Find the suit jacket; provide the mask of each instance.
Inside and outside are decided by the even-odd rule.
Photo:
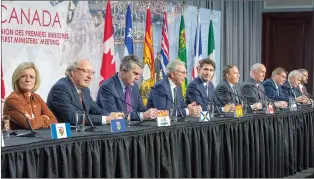
[[[283,85],[282,86],[282,91],[284,94],[288,99],[289,102],[289,98],[294,98],[299,96],[297,95],[298,93],[296,89],[292,87],[288,81],[289,80],[285,81]],[[295,95],[293,94],[293,90],[295,91]]]
[[[155,108],[159,110],[169,110],[174,108],[174,106],[172,102],[173,100],[171,89],[168,77],[165,78],[155,83],[154,88],[156,89],[151,89],[150,93],[149,93],[147,102],[146,106],[149,108]],[[181,86],[177,86],[176,98],[177,104],[177,108],[181,111],[184,116],[186,116],[186,112],[185,109],[187,106],[182,95],[182,91]]]
[[[238,96],[234,95],[234,91],[231,86],[228,82],[228,81],[224,79],[224,80],[220,82],[217,86],[215,90],[216,95],[219,101],[224,105],[231,103],[231,104],[241,104],[241,99],[242,98],[238,97],[238,103],[237,103],[236,99],[237,97]],[[241,95],[240,94],[239,90],[237,86],[235,86],[236,90],[238,95]],[[228,92],[223,92],[226,91]]]
[[[313,96],[307,91],[307,89],[305,85],[304,85],[303,84],[304,92],[303,94],[310,98]],[[298,92],[299,90],[302,94],[302,90],[298,84],[297,90],[298,88]],[[299,96],[301,96],[300,93]]]
[[[289,99],[286,94],[285,96],[284,93],[282,92],[282,88],[281,85],[277,85],[278,86],[279,96],[277,91],[276,89],[276,85],[274,81],[272,78],[270,78],[266,80],[262,83],[265,89],[265,92],[268,98],[279,101],[287,101],[288,103]]]
[[[262,84],[259,85],[259,88],[261,91],[251,86],[253,85],[256,86],[256,83],[250,76],[246,81],[242,83],[241,88],[241,94],[249,103],[253,104],[259,102],[261,102],[263,106],[265,106],[265,102],[266,98],[264,94],[260,91],[266,92]]]
[[[25,129],[29,129],[29,127],[25,118],[23,115],[14,109],[9,106],[11,106],[23,113],[28,113],[31,117],[33,114],[34,118],[33,119],[29,121],[33,129],[48,128],[50,127],[50,124],[58,123],[56,118],[53,114],[49,109],[46,104],[43,100],[38,94],[34,93],[33,92],[29,98],[25,93],[21,93],[17,91],[18,92],[12,92],[6,99],[3,110],[3,114],[6,115],[10,115],[11,119],[10,123],[11,125],[11,129],[19,129],[23,128]],[[45,117],[43,115],[49,116],[49,120]]]
[[[115,75],[102,83],[99,89],[96,102],[98,106],[110,112],[126,111],[127,104],[118,99],[119,98],[125,101],[125,95],[118,76],[117,72]],[[133,111],[131,114],[131,120],[139,120],[136,114],[136,112],[144,112],[148,110],[143,103],[142,99],[140,95],[139,89],[137,84],[135,84],[135,85],[131,87],[131,103]]]
[[[189,104],[196,101],[197,105],[201,105],[203,110],[207,111],[207,106],[209,102],[211,102],[215,104],[216,106],[221,107],[223,107],[222,106],[221,102],[218,101],[215,94],[214,86],[210,81],[208,84],[207,92],[200,77],[196,77],[192,82],[191,81],[187,88],[186,99],[186,103]],[[207,93],[208,91],[208,95],[207,97]]]
[[[57,118],[59,122],[70,122],[71,125],[75,125],[75,111],[83,111],[83,107],[80,101],[80,97],[79,96],[76,88],[73,83],[68,77],[65,77],[60,79],[57,83],[55,83],[48,94],[47,105]],[[91,97],[89,88],[81,88],[82,97],[84,104],[85,108],[85,112],[90,118],[94,125],[102,125],[102,116],[106,116],[110,113],[98,107]],[[86,120],[86,124],[89,124],[88,120]]]

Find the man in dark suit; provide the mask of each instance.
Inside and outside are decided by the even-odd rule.
[[[275,104],[278,107],[287,107],[289,99],[282,91],[282,87],[281,87],[286,80],[287,76],[287,71],[284,69],[280,67],[277,68],[272,71],[272,77],[266,80],[262,83],[265,90],[265,92],[268,98],[269,98],[276,101]]]
[[[266,98],[264,94],[265,90],[262,84],[261,84],[264,80],[266,71],[266,67],[262,64],[260,63],[256,63],[251,67],[250,72],[250,76],[241,86],[241,95],[246,98],[247,101],[252,104],[251,107],[253,110],[257,110],[262,109],[265,104],[265,100]]]
[[[52,87],[48,95],[47,104],[50,109],[54,114],[59,122],[70,122],[71,125],[75,125],[75,113],[78,111],[84,111],[90,118],[94,125],[109,124],[112,119],[122,118],[124,113],[110,113],[98,107],[91,97],[90,95],[90,91],[88,87],[95,73],[89,60],[87,59],[79,59],[70,63],[66,70],[66,77],[62,78],[56,83]]]
[[[242,99],[238,96],[240,92],[239,91],[237,86],[236,85],[238,84],[240,76],[237,66],[233,65],[227,65],[223,70],[223,81],[220,82],[215,89],[216,95],[218,99],[223,105],[230,104],[241,104]]]
[[[139,88],[135,82],[140,79],[139,78],[142,72],[142,65],[137,56],[133,55],[129,55],[122,58],[119,72],[109,79],[103,82],[100,87],[98,92],[97,99],[97,105],[102,108],[109,112],[118,111],[130,112],[130,116],[131,120],[144,120],[153,119],[157,117],[158,112],[155,108],[150,109],[146,108],[140,95]]]
[[[203,110],[207,112],[207,105],[210,103],[214,103],[218,108],[222,107],[221,111],[227,112],[231,111],[236,107],[233,105],[228,103],[223,107],[222,103],[218,100],[215,93],[214,86],[211,82],[212,79],[214,74],[215,68],[215,62],[209,58],[205,58],[200,61],[198,67],[198,77],[196,78],[188,85],[187,90],[186,101],[188,105],[194,101],[198,104],[201,105]]]
[[[176,108],[181,112],[183,116],[199,116],[202,109],[200,105],[198,105],[194,102],[188,105],[185,102],[182,94],[182,90],[181,85],[185,79],[187,74],[185,64],[184,62],[177,60],[171,60],[168,64],[166,68],[167,72],[167,77],[161,80],[154,85],[153,89],[149,92],[148,100],[146,106],[149,108],[156,108],[160,110],[168,110]]]
[[[297,88],[301,80],[302,76],[301,72],[300,72],[297,70],[292,70],[288,75],[288,79],[282,86],[282,90],[284,94],[285,94],[288,99],[291,98],[295,98],[297,103],[305,104],[310,103],[309,99],[298,90],[300,89]]]
[[[309,97],[313,97],[312,96],[307,90],[305,85],[307,84],[308,76],[308,71],[305,69],[298,69],[298,71],[302,73],[302,77],[300,83],[298,87],[299,91],[303,92],[301,93]]]

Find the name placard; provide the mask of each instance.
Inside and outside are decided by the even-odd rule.
[[[165,126],[171,126],[171,121],[169,115],[169,111],[167,110],[159,110],[157,116],[157,125],[158,127]]]
[[[110,121],[111,125],[111,132],[115,133],[124,132],[126,131],[126,123],[124,119],[115,119]]]
[[[274,114],[274,109],[273,105],[269,104],[267,110],[267,114]]]
[[[235,106],[236,110],[235,111],[235,117],[238,118],[243,117],[243,111],[242,106],[243,105],[239,104]]]
[[[72,133],[70,128],[70,124],[68,123],[59,123],[55,124],[50,124],[51,135],[52,139],[58,139],[72,137]]]
[[[206,122],[210,121],[210,115],[208,111],[202,111],[200,114],[199,122]]]

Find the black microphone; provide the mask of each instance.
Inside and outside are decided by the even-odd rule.
[[[194,89],[198,91],[200,94],[192,93],[199,96],[200,96],[200,97],[205,99],[209,102],[211,102],[207,97],[203,96],[200,90],[192,86],[189,86],[189,87]],[[216,105],[214,103],[214,106],[218,112],[219,116],[220,117],[224,117],[224,116]]]
[[[228,93],[232,95],[234,95],[240,98],[245,102],[246,102],[252,111],[254,111],[247,99],[231,91],[226,90],[222,89],[219,89],[218,92],[224,92]]]
[[[140,118],[140,117],[136,111],[135,112],[134,110],[134,109],[133,105],[130,104],[124,100],[118,97],[109,90],[105,88],[101,88],[108,92],[116,98],[123,102],[127,105],[131,107],[132,107],[132,108],[136,115],[140,122],[141,121],[142,121]]]
[[[157,94],[161,96],[162,97],[164,97],[173,104],[174,107],[177,108],[177,109],[182,117],[182,119],[185,119],[185,117],[180,109],[180,108],[177,107],[172,100],[170,100],[167,96],[163,94],[159,91],[156,89],[154,88],[156,87],[152,87],[150,88],[157,92]]]
[[[1,102],[2,102],[7,105],[11,108],[15,110],[21,114],[22,114],[24,118],[25,118],[29,128],[30,128],[31,131],[26,133],[22,133],[15,136],[19,137],[39,137],[39,135],[33,128],[30,123],[28,119],[25,115],[25,114],[20,111],[14,107],[10,105],[4,101],[1,100]]]
[[[85,115],[91,126],[90,127],[85,129],[86,132],[98,132],[103,130],[98,130],[96,126],[92,123],[92,121],[89,116],[85,113]],[[70,101],[66,99],[62,99],[64,100],[76,107],[82,110],[83,112],[84,110],[79,106],[78,106]],[[82,102],[84,102],[83,95],[82,97]],[[68,92],[62,89],[59,90],[62,90],[67,93],[68,93]]]
[[[268,101],[272,101],[271,102],[274,106],[275,109],[278,109],[275,104],[273,100],[269,98],[268,97],[265,92],[260,89],[254,85],[252,84],[248,85],[249,88],[250,86],[253,90],[252,86],[253,87],[257,89],[262,92]],[[261,83],[260,85],[262,85]]]

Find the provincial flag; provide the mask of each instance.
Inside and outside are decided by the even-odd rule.
[[[100,82],[100,84],[105,80],[109,78],[115,74],[116,70],[115,71],[114,48],[114,30],[112,24],[112,15],[111,11],[110,0],[108,0],[106,11],[105,23],[104,30],[103,47],[104,51],[103,52],[102,65],[100,71],[101,77],[103,78]]]
[[[194,62],[192,72],[192,79],[196,78],[198,75],[197,69],[199,62],[200,61],[202,57],[201,58],[202,54],[202,48],[201,31],[201,25],[197,25],[196,30],[195,36],[194,51]]]
[[[151,13],[149,8],[147,8],[146,25],[145,39],[144,44],[144,48],[143,63],[144,65],[142,78],[143,78],[140,88],[141,97],[142,97],[144,105],[146,105],[148,94],[152,86],[154,85],[155,81],[154,59],[153,42],[153,37],[152,24]]]
[[[184,17],[185,16],[181,15],[180,29],[179,34],[179,44],[178,59],[186,64],[187,60],[186,45],[186,39],[185,28]],[[182,94],[185,100],[186,93],[187,79],[185,79],[185,80],[182,84]]]
[[[68,123],[58,123],[54,124],[50,124],[51,133],[52,139],[58,139],[72,137],[71,129],[70,128],[70,124]]]
[[[162,58],[160,62],[160,67],[163,77],[164,79],[166,75],[166,66],[168,65],[169,61],[169,48],[168,31],[168,26],[166,12],[164,12],[162,28],[162,33],[161,48],[161,52]]]
[[[127,10],[126,17],[125,38],[125,43],[124,56],[132,54],[134,54],[133,49],[133,36],[132,23],[131,8],[129,3]]]

